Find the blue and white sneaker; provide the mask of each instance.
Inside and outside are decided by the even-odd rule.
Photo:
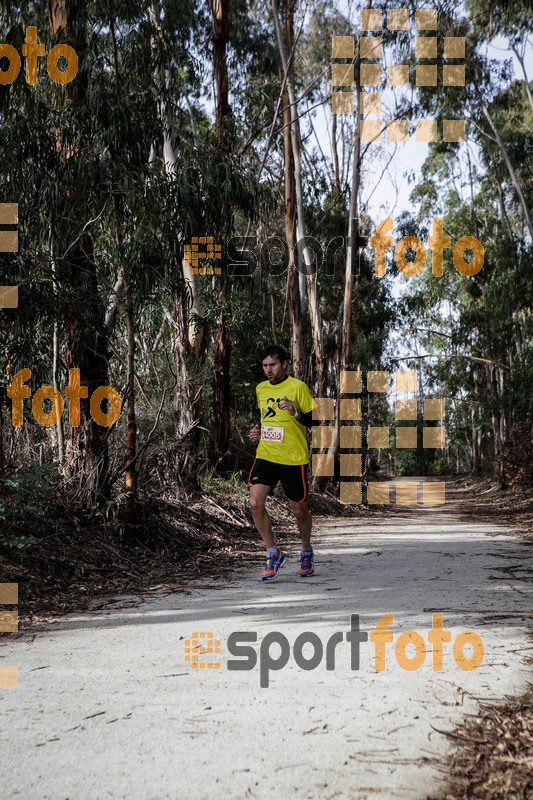
[[[286,554],[279,547],[277,555],[268,555],[267,553],[265,568],[262,574],[262,581],[273,580],[278,577],[279,570],[284,564],[286,560]]]
[[[312,547],[310,551],[301,550],[300,557],[300,566],[298,571],[299,577],[311,577],[314,573],[314,555]]]

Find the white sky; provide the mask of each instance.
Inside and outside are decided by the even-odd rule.
[[[413,211],[413,207],[409,199],[413,184],[408,184],[405,174],[410,171],[414,171],[419,175],[423,163],[427,155],[429,145],[417,142],[407,142],[396,146],[395,156],[381,182],[379,189],[374,191],[376,185],[364,187],[363,200],[373,192],[369,205],[369,212],[373,219],[378,220],[398,216],[403,211]],[[503,61],[512,58],[515,78],[523,79],[523,75],[520,65],[513,52],[507,49],[507,42],[503,39],[497,39],[486,49],[487,57]],[[529,80],[533,80],[533,47],[529,46],[526,55],[526,70]],[[393,148],[393,144],[373,144],[372,147]],[[476,148],[471,146],[471,157],[477,162]],[[460,147],[464,150],[466,143]]]
[[[416,213],[416,209],[409,198],[428,153],[429,144],[411,141],[404,143],[373,143],[370,148],[375,148],[374,155],[378,155],[377,162],[373,157],[370,168],[363,165],[364,177],[361,196],[361,206],[366,209],[375,224],[389,217],[396,219],[404,212]],[[499,37],[486,46],[484,56],[501,61],[512,59],[514,79],[524,79],[522,69],[515,55],[509,48],[506,40]],[[331,104],[323,107],[315,122],[322,149],[327,156],[330,152]],[[383,91],[384,116],[394,117],[392,110],[395,100],[393,92],[411,92],[416,90],[409,87]],[[397,298],[408,288],[409,280],[400,275],[391,280],[392,295]],[[401,337],[392,336],[389,347],[398,355],[408,355],[409,351]],[[528,80],[533,79],[533,49],[530,42],[524,58]],[[468,146],[473,164],[479,164],[478,151],[474,143],[467,141],[459,146],[464,157]],[[357,19],[346,11],[350,0],[339,0],[337,6],[355,23]],[[414,173],[414,180],[408,181],[407,174]],[[427,1],[420,3],[419,7],[430,5]],[[394,229],[391,234],[397,240]],[[468,175],[466,164],[464,173]],[[469,198],[465,191],[465,201]]]
[[[415,211],[409,198],[414,183],[408,183],[406,175],[410,171],[419,174],[428,151],[428,144],[413,141],[399,144],[385,142],[372,144],[371,148],[380,149],[382,167],[376,170],[378,181],[372,181],[370,174],[366,173],[366,180],[362,190],[362,206],[368,204],[368,212],[375,222],[389,217],[396,218],[404,211]],[[488,58],[503,61],[512,59],[514,79],[524,79],[522,69],[515,55],[508,47],[507,41],[502,37],[498,37],[485,47],[484,53]],[[324,152],[329,153],[330,149],[326,126],[331,127],[331,108],[323,109],[322,120],[317,119],[317,128],[323,131],[319,134]],[[348,0],[339,0],[333,4],[352,22],[359,23],[356,12],[349,12],[353,4]],[[413,92],[411,87],[384,90],[383,95],[384,105],[392,109],[395,102],[394,92]],[[533,48],[529,41],[525,56],[526,71],[529,80],[533,80]],[[470,143],[472,161],[477,162],[477,154]],[[390,163],[384,175],[382,175],[383,166],[390,159]],[[419,4],[420,8],[431,5],[426,1]],[[458,14],[463,5],[458,2]],[[467,147],[466,143],[461,148]],[[412,28],[410,32],[414,36]]]

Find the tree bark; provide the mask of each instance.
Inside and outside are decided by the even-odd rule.
[[[124,463],[125,467],[125,490],[126,494],[125,511],[126,522],[131,525],[135,520],[135,506],[137,495],[137,476],[136,459],[137,431],[135,401],[135,316],[133,299],[130,282],[130,262],[124,249],[123,226],[122,198],[115,194],[114,200],[118,270],[118,278],[123,288],[126,321],[127,349],[127,432]]]
[[[353,276],[357,258],[360,232],[359,221],[358,196],[360,184],[360,133],[358,92],[356,92],[355,107],[355,119],[354,146],[350,203],[348,226],[348,236],[346,252],[345,279],[342,338],[340,366],[342,370],[350,370],[351,354],[351,336],[352,328],[351,307],[353,291]]]
[[[506,488],[504,464],[503,459],[504,449],[504,445],[506,438],[506,433],[505,416],[503,412],[503,369],[491,365],[488,371],[488,385],[492,408],[491,415],[491,425],[493,435],[495,474],[499,481],[501,489]]]
[[[184,455],[181,451],[176,468],[185,481],[187,476],[186,463],[197,460],[198,430],[201,419],[201,385],[198,381],[198,374],[205,357],[206,347],[205,325],[197,322],[205,320],[205,312],[199,295],[197,275],[192,273],[192,267],[181,256],[176,265],[182,269],[186,288],[183,297],[173,296],[171,325],[172,335],[172,344],[177,380],[174,395],[174,418],[176,437],[180,451],[186,450],[186,440],[190,443],[191,453]],[[162,130],[164,170],[169,179],[176,179],[177,153],[174,146],[175,136],[168,68],[161,62],[162,30],[160,0],[151,0],[149,15],[154,31],[152,38],[152,48],[154,55],[154,77],[158,92],[158,115]],[[197,485],[195,472],[193,482]]]
[[[224,259],[221,259],[222,274],[219,279],[215,279],[215,288],[219,304],[214,359],[214,377],[213,410],[214,423],[211,440],[210,453],[211,460],[216,462],[221,471],[226,468],[230,442],[230,418],[231,400],[230,385],[231,341],[226,316],[226,293],[225,288],[226,272]],[[231,145],[229,122],[231,115],[226,52],[229,40],[230,20],[229,0],[210,0],[212,20],[213,69],[215,89],[216,122],[218,149],[223,158],[229,154]],[[221,200],[221,229],[220,234],[225,242],[229,239],[231,224],[231,210],[227,201]]]
[[[64,356],[67,369],[79,368],[81,385],[88,387],[89,397],[80,402],[80,425],[71,428],[65,473],[76,481],[80,499],[88,506],[110,498],[108,463],[107,429],[96,424],[90,415],[89,400],[96,388],[109,385],[107,347],[107,336],[104,324],[104,311],[99,297],[91,233],[84,228],[87,216],[69,176],[68,161],[81,155],[85,144],[72,123],[58,123],[56,131],[57,147],[61,163],[58,178],[61,187],[62,223],[54,233],[54,243],[64,243],[76,238],[61,256],[56,252],[57,278],[62,296],[65,338]],[[49,0],[48,7],[52,45],[68,42],[76,50],[80,66],[76,80],[67,85],[62,96],[78,108],[86,102],[88,82],[86,28],[86,10],[84,0],[72,0],[68,3],[57,0]]]
[[[352,369],[351,363],[352,319],[352,303],[354,275],[358,253],[360,232],[358,199],[360,183],[361,158],[360,153],[360,132],[359,93],[355,92],[355,119],[354,140],[351,187],[345,269],[344,296],[342,311],[342,330],[340,338],[339,373],[337,380],[337,397],[341,397],[341,372]],[[340,448],[340,403],[336,403],[335,412],[334,453],[334,459],[337,460]],[[367,456],[367,449],[363,447],[362,458],[363,467],[366,468]]]
[[[195,491],[198,487],[198,449],[200,437],[201,405],[203,385],[200,374],[200,367],[206,352],[202,350],[198,355],[192,349],[187,335],[189,310],[186,297],[174,293],[172,303],[172,314],[167,312],[167,320],[170,326],[172,351],[176,368],[176,387],[174,393],[174,414],[177,439],[176,470],[179,480],[186,489]]]
[[[127,334],[127,385],[128,389],[127,400],[127,439],[125,459],[125,481],[126,499],[125,516],[128,524],[133,524],[135,520],[135,505],[137,494],[137,478],[136,457],[137,431],[135,401],[135,345],[134,330],[135,326],[133,302],[129,281],[127,278],[125,284],[125,303]]]
[[[496,125],[485,103],[480,97],[482,110],[493,132],[499,149],[507,167],[512,184],[514,188],[523,212],[525,221],[532,239],[533,239],[533,222],[528,205],[522,190],[521,186],[506,148]]]
[[[283,106],[283,117],[284,169],[285,225],[285,236],[288,247],[288,254],[287,293],[289,309],[290,329],[290,346],[292,373],[295,378],[303,380],[305,375],[304,362],[304,354],[302,334],[302,316],[299,286],[299,274],[297,270],[294,257],[295,251],[295,231],[294,166],[290,134],[290,115],[288,94],[284,91],[282,100]],[[288,14],[286,27],[288,47],[292,49],[293,43],[292,15]]]
[[[54,389],[59,392],[60,384],[59,372],[60,350],[59,323],[55,319],[53,330],[53,360],[52,364],[53,382]],[[65,460],[65,441],[62,414],[59,418],[55,426],[56,430],[58,458],[59,465],[63,465]],[[52,262],[52,267],[54,291],[57,296],[56,266]]]
[[[230,370],[231,342],[229,333],[221,310],[218,322],[217,331],[216,348],[214,356],[215,374],[214,378],[213,429],[211,458],[218,460],[219,468],[224,469],[226,465],[226,458],[229,447],[230,431],[229,427],[230,417]]]
[[[339,158],[338,154],[337,137],[337,115],[332,113],[332,149],[334,166],[335,184],[335,196],[340,197],[341,190],[340,183]]]
[[[213,26],[212,38],[213,52],[213,66],[216,94],[216,119],[217,139],[219,147],[224,147],[227,143],[228,128],[227,121],[231,114],[231,108],[229,102],[229,90],[226,51],[229,38],[230,17],[229,12],[229,0],[210,0],[211,11]]]
[[[324,367],[322,333],[316,286],[316,272],[312,274],[312,265],[310,252],[306,240],[302,184],[301,177],[301,161],[300,134],[296,99],[290,75],[286,48],[280,22],[277,4],[277,0],[272,0],[272,7],[278,47],[283,73],[286,78],[287,91],[289,99],[291,123],[290,128],[292,150],[294,162],[294,171],[297,218],[297,236],[298,244],[301,249],[307,276],[307,287],[313,344],[313,351],[315,366],[315,392],[317,396],[322,396],[325,376]]]

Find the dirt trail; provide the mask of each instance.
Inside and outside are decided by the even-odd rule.
[[[527,635],[531,617],[531,584],[526,583],[528,544],[504,534],[504,527],[459,519],[457,507],[451,505],[361,519],[322,522],[315,536],[316,576],[305,581],[297,577],[295,551],[274,583],[258,582],[260,569],[243,568],[232,582],[209,587],[200,581],[188,595],[160,593],[148,599],[122,598],[112,608],[69,616],[32,634],[4,638],[0,647],[0,664],[19,666],[19,689],[2,690],[1,769],[3,796],[61,800],[102,800],[106,798],[216,800],[220,798],[343,798],[347,800],[439,797],[443,789],[436,759],[449,749],[449,740],[439,733],[477,709],[477,700],[498,699],[523,690],[529,675],[524,659],[531,648]],[[360,630],[370,633],[383,614],[394,613],[393,642],[385,644],[385,670],[376,672],[374,643],[361,641],[359,670],[351,660],[355,646],[346,640],[351,615],[359,615]],[[485,652],[480,668],[467,672],[456,665],[451,646],[463,629],[481,636]],[[417,671],[408,671],[397,664],[396,645],[400,633],[415,629],[428,647],[424,663]],[[220,655],[199,654],[199,664],[217,660],[221,667],[193,669],[184,657],[184,645],[194,632],[212,632],[222,645]],[[246,630],[258,638],[249,645],[258,658],[254,669],[228,669],[228,636]],[[453,642],[444,645],[442,672],[432,671],[433,650],[427,639],[434,613],[441,612]],[[301,665],[323,646],[323,659],[314,669],[302,669],[295,659],[294,642],[304,631],[312,634],[296,656]],[[287,640],[286,666],[266,670],[268,653],[273,663],[282,653],[279,645],[264,638],[275,631]],[[344,634],[335,649],[335,670],[326,670],[327,642],[336,631]]]

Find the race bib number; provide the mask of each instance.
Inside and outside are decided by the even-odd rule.
[[[274,442],[282,442],[284,437],[284,427],[261,426],[261,440],[265,441]]]

